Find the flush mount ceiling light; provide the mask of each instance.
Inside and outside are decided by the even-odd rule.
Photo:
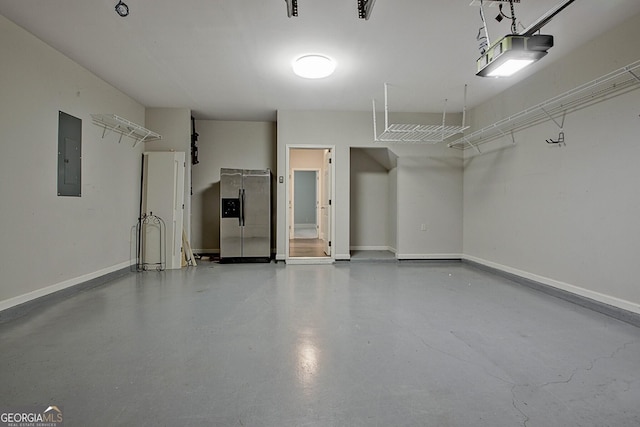
[[[124,3],[120,0],[115,6],[115,10],[119,16],[124,17],[128,16],[129,14],[129,7]]]
[[[330,58],[324,55],[316,54],[309,54],[301,56],[294,60],[293,65],[292,63],[294,73],[301,77],[311,79],[318,79],[327,77],[333,73],[336,67],[335,62]]]

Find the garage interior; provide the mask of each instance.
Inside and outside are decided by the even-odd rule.
[[[1,413],[28,407],[57,408],[69,425],[369,426],[373,425],[528,426],[634,426],[640,424],[640,300],[638,160],[640,153],[640,4],[634,0],[451,1],[447,2],[327,1],[183,2],[179,11],[168,2],[20,2],[0,0],[0,111],[2,224],[0,254]],[[271,263],[220,263],[220,168],[271,170]],[[535,62],[510,77],[482,77],[500,50],[512,52],[521,40]],[[294,58],[322,53],[335,61],[334,75],[317,79],[300,78],[291,70]],[[315,210],[296,219],[295,195],[295,171],[316,174]],[[165,235],[156,241],[140,233],[141,218],[163,218]],[[165,211],[151,206],[149,181],[161,177],[160,198],[169,201]],[[158,155],[170,156],[167,172],[153,171],[143,159]],[[140,255],[140,246],[158,245],[158,264]],[[295,252],[312,239],[315,253]]]

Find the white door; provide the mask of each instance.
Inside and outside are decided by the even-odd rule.
[[[185,158],[185,152],[146,152],[144,156],[144,177],[143,214],[159,216],[164,222],[165,226],[164,253],[166,257],[166,269],[179,269],[182,265],[182,241],[184,198]],[[151,254],[154,248],[148,248],[147,253]]]
[[[324,251],[327,256],[331,256],[331,214],[332,192],[331,194],[332,185],[331,180],[332,174],[331,170],[332,166],[332,161],[331,150],[327,149],[324,153],[323,175],[322,184],[322,194],[320,210],[321,210],[320,227],[320,237],[323,241]]]

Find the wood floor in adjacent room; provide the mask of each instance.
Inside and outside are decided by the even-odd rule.
[[[324,241],[317,239],[296,238],[290,240],[290,247],[289,249],[290,257],[326,257],[324,249]]]
[[[202,261],[197,267],[161,272],[132,273],[98,287],[88,288],[20,308],[18,316],[0,316],[0,400],[3,408],[53,404],[63,409],[65,425],[180,426],[367,426],[531,427],[572,426],[640,426],[640,328],[536,291],[462,263],[381,262],[340,262],[333,265],[223,264]]]

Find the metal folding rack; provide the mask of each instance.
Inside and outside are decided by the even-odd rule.
[[[121,142],[123,136],[130,137],[135,140],[134,147],[138,145],[138,143],[162,139],[162,136],[137,124],[114,114],[91,114],[93,121],[98,125],[104,127],[102,137],[103,138],[112,131],[120,134],[119,142]]]
[[[136,271],[146,271],[150,270],[163,271],[166,267],[166,244],[165,240],[166,228],[164,220],[150,212],[150,215],[145,214],[139,219],[135,227],[136,239]]]
[[[640,87],[640,60],[621,68],[522,111],[516,114],[509,116],[449,143],[448,147],[464,150],[474,148],[480,153],[479,145],[507,135],[515,142],[514,132],[551,120],[562,130],[566,114],[573,112],[599,102],[628,92]]]
[[[446,113],[446,98],[443,112],[441,125],[401,124],[389,124],[388,84],[384,83],[385,110],[385,126],[384,130],[381,134],[377,134],[376,106],[375,99],[372,100],[373,108],[373,119],[374,141],[379,142],[408,143],[425,143],[434,144],[442,142],[455,135],[463,133],[469,126],[465,126],[466,106],[466,97],[467,87],[465,84],[464,97],[465,99],[464,104],[462,122],[462,126],[449,125],[445,125]]]

